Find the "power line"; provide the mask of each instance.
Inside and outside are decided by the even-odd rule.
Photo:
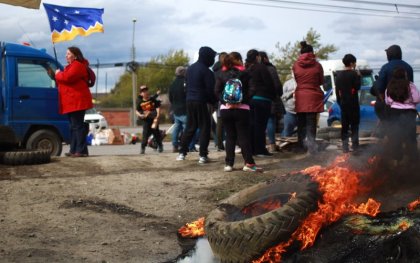
[[[305,5],[320,7],[325,8],[342,8],[356,10],[360,11],[377,12],[382,12],[391,13],[395,14],[396,12],[392,10],[377,9],[358,7],[354,7],[338,5],[317,4],[313,3],[302,2],[294,1],[274,0],[273,0],[261,0],[259,1],[276,2],[288,4]],[[420,15],[420,13],[412,12],[398,12],[396,13],[403,14],[407,14]]]
[[[420,10],[420,6],[419,5],[401,4],[402,3],[395,4],[391,3],[375,2],[371,1],[353,0],[332,0],[330,1],[344,2],[349,3],[349,2],[365,4],[376,5],[390,6],[395,7],[395,6],[400,7],[415,8],[419,8]]]
[[[288,6],[274,5],[261,4],[253,3],[249,3],[237,1],[223,0],[207,0],[210,1],[228,3],[254,6],[265,7],[269,7],[285,9],[304,11],[309,11],[327,13],[349,14],[352,15],[372,16],[379,17],[403,18],[408,19],[420,19],[420,17],[418,16],[408,16],[392,15],[388,15],[369,13],[348,12],[333,10],[327,10],[308,8],[292,7]]]

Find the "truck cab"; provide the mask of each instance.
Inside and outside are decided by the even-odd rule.
[[[0,43],[0,74],[1,78],[0,87],[0,150],[7,150],[11,148],[22,148],[31,150],[40,149],[48,149],[53,156],[57,156],[61,155],[63,143],[69,143],[70,138],[69,121],[67,116],[58,113],[58,91],[56,82],[54,77],[56,69],[63,67],[51,56],[46,53],[45,50],[36,49],[28,46],[10,43]]]

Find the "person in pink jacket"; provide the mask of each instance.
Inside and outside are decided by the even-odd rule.
[[[295,110],[297,115],[298,135],[298,141],[299,151],[307,147],[310,154],[313,154],[317,152],[317,146],[315,141],[317,124],[317,114],[325,110],[323,103],[324,94],[320,86],[324,83],[323,69],[320,63],[316,59],[312,46],[306,43],[306,41],[302,41],[300,44],[301,46],[300,55],[292,68],[295,79],[297,84],[295,92]],[[305,137],[307,141],[305,146]]]
[[[78,158],[87,156],[86,129],[84,121],[85,110],[89,109],[93,107],[92,98],[88,85],[88,73],[87,69],[89,62],[84,58],[80,49],[73,46],[68,48],[66,52],[66,60],[68,64],[64,69],[64,71],[57,70],[55,76],[58,85],[59,99],[59,113],[68,115],[70,123],[70,133],[71,137],[70,142],[70,151],[64,155]]]
[[[389,115],[390,124],[388,133],[389,139],[386,150],[387,156],[397,161],[403,160],[404,154],[410,163],[419,159],[417,146],[416,131],[416,119],[417,115],[416,104],[420,103],[420,93],[414,83],[409,81],[405,69],[401,67],[397,67],[393,72],[392,78],[388,84],[385,91],[385,102],[390,108],[388,113]]]

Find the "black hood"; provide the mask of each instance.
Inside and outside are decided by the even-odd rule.
[[[213,65],[215,61],[215,57],[217,53],[212,48],[204,46],[199,49],[199,56],[198,61],[203,63],[208,67],[212,66]]]
[[[388,61],[395,60],[401,60],[402,58],[402,51],[400,46],[396,45],[392,45],[384,51],[386,51]]]

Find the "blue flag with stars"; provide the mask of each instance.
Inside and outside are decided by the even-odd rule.
[[[47,14],[52,35],[52,42],[54,43],[64,41],[69,41],[73,39],[78,35],[87,36],[95,32],[104,32],[103,26],[102,15],[105,9],[74,7],[67,7],[43,3],[45,9]]]

